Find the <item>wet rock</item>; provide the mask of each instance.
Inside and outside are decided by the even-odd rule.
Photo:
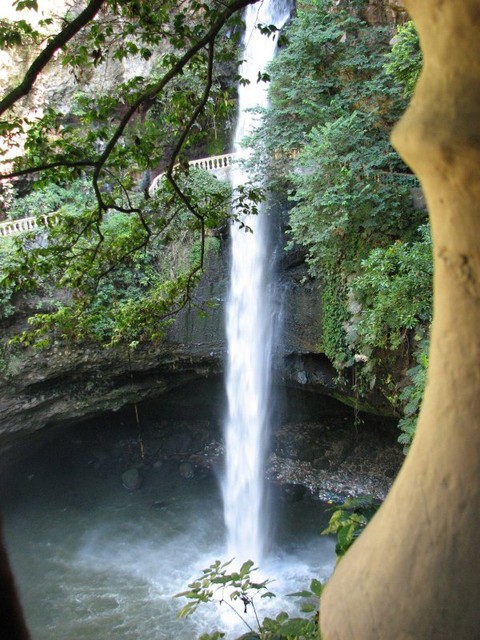
[[[194,468],[192,464],[188,462],[184,462],[179,465],[179,472],[182,477],[186,479],[188,479],[193,478],[195,474],[194,472]]]
[[[301,484],[286,483],[286,484],[282,486],[283,494],[288,500],[292,502],[296,502],[302,500],[306,494],[307,490],[305,486]]]
[[[135,491],[141,488],[142,483],[142,479],[139,470],[136,468],[132,468],[122,473],[122,484],[124,488],[130,491]]]
[[[379,500],[383,500],[404,459],[401,449],[396,440],[396,432],[390,429],[364,425],[359,430],[348,422],[332,417],[323,422],[284,423],[276,434],[276,449],[269,459],[267,473],[269,478],[284,488],[286,495],[290,491],[295,497],[295,487],[302,486],[319,499],[341,502],[348,497],[367,494]],[[314,452],[314,456],[305,456],[304,452],[309,449]]]
[[[170,435],[163,441],[163,449],[166,453],[187,452],[192,447],[193,437],[188,427],[188,424],[184,424],[182,429],[177,432]]]

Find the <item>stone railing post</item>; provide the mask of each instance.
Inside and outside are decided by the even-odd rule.
[[[427,387],[413,446],[399,475],[378,514],[338,566],[321,599],[322,640],[472,640],[480,637],[480,609],[477,598],[480,591],[480,343],[480,0],[404,0],[420,33],[425,63],[412,104],[394,132],[393,143],[420,178],[430,212],[434,247],[434,316]]]

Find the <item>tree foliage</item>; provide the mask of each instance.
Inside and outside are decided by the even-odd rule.
[[[112,211],[103,217],[100,229],[103,238],[101,244],[83,231],[84,214],[66,205],[61,209],[60,223],[49,231],[48,245],[25,235],[16,241],[17,247],[9,254],[15,256],[15,269],[8,269],[9,262],[3,266],[3,285],[12,287],[14,283],[24,288],[30,285],[30,264],[34,265],[36,277],[35,288],[42,289],[46,298],[50,297],[52,302],[30,320],[33,329],[17,338],[24,343],[42,345],[52,337],[71,340],[93,339],[106,344],[126,343],[131,345],[143,339],[155,340],[161,337],[164,325],[186,301],[195,282],[201,258],[198,236],[200,223],[174,195],[168,184],[149,200],[150,208],[144,208],[143,215],[151,230],[146,243],[144,226],[139,218],[123,211]],[[199,169],[195,169],[178,180],[187,198],[193,192],[206,229],[215,229],[226,219],[231,196],[230,186]],[[65,251],[62,242],[66,234],[77,234],[79,238],[74,250]],[[214,248],[216,238],[207,237],[207,248]],[[58,299],[58,289],[69,292]]]
[[[413,24],[401,27],[391,47],[392,33],[388,27],[368,24],[361,18],[362,0],[348,6],[328,0],[307,0],[285,32],[287,43],[269,69],[271,106],[263,115],[264,126],[254,137],[257,147],[256,162],[269,171],[271,189],[287,191],[290,202],[287,249],[300,245],[305,248],[310,275],[322,281],[322,348],[340,372],[348,372],[360,356],[368,361],[355,381],[358,393],[366,393],[375,385],[396,406],[399,393],[392,394],[388,369],[393,369],[398,349],[407,349],[414,330],[428,328],[431,311],[431,261],[430,240],[425,234],[426,210],[414,206],[413,192],[420,187],[389,143],[391,127],[399,119],[421,69],[421,57]]]
[[[329,535],[334,534],[336,537],[336,549],[337,561],[341,559],[359,536],[374,516],[380,505],[368,495],[364,495],[356,497],[348,498],[345,502],[332,508],[332,515],[326,528],[322,531],[322,535]]]
[[[352,280],[351,289],[354,298],[360,303],[362,310],[357,326],[357,350],[364,353],[375,348],[397,349],[404,341],[406,332],[413,332],[420,327],[428,326],[431,318],[432,298],[432,282],[433,272],[431,240],[428,225],[421,228],[422,238],[410,243],[397,241],[387,247],[373,249],[362,263],[362,272]]]
[[[48,282],[69,292],[69,303],[54,304],[33,320],[38,336],[55,327],[58,335],[89,336],[92,317],[105,313],[110,299],[115,323],[99,332],[103,339],[127,335],[126,322],[141,319],[154,322],[156,327],[137,332],[150,337],[160,334],[161,323],[189,301],[191,290],[203,266],[209,228],[221,225],[227,216],[225,188],[186,169],[189,150],[203,148],[212,137],[212,129],[223,127],[232,109],[232,95],[225,73],[234,74],[240,10],[253,0],[235,0],[220,4],[214,1],[184,3],[177,0],[156,0],[148,3],[135,0],[90,0],[74,7],[56,24],[50,19],[40,20],[35,30],[29,31],[24,20],[1,23],[3,48],[35,43],[38,52],[24,78],[0,100],[0,132],[8,159],[4,160],[0,181],[22,180],[21,190],[33,182],[35,192],[9,209],[13,218],[31,208],[29,215],[44,213],[46,208],[61,209],[60,225],[45,229],[41,243],[25,235],[14,243],[21,260],[2,272],[3,287],[15,292]],[[150,72],[93,94],[80,87],[67,114],[53,104],[45,105],[42,114],[33,117],[22,100],[55,55],[55,63],[71,70],[74,77],[102,73],[102,65],[110,60],[156,59]],[[166,175],[153,198],[147,190],[152,175],[161,171]],[[156,264],[156,275],[143,278],[139,274],[147,264]],[[19,2],[16,8],[36,10],[36,2]],[[85,185],[81,199],[73,195],[75,184]],[[124,329],[118,328],[125,314]],[[171,264],[169,271],[158,265]],[[136,282],[122,288],[122,282]]]
[[[409,98],[413,95],[413,92],[421,70],[423,57],[420,47],[419,37],[413,22],[409,21],[405,25],[400,26],[395,37],[391,53],[387,55],[386,71],[394,77],[404,90],[404,95]]]

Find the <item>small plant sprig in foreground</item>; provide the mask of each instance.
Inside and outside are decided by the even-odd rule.
[[[229,601],[240,601],[243,605],[243,614],[247,613],[248,606],[252,607],[257,623],[259,623],[254,601],[255,596],[259,593],[261,598],[271,598],[276,596],[266,586],[271,582],[267,579],[262,582],[252,582],[251,575],[254,570],[253,561],[249,560],[243,563],[239,570],[228,573],[226,568],[231,564],[233,559],[223,563],[217,560],[207,568],[202,570],[203,576],[189,585],[189,590],[179,593],[174,597],[185,597],[191,600],[179,611],[178,618],[185,617],[193,613],[201,603],[211,602],[224,603],[230,607],[242,620],[249,629],[254,630],[233,605]]]
[[[201,603],[215,602],[228,605],[242,621],[249,631],[249,640],[319,640],[318,621],[318,602],[324,585],[314,578],[310,584],[310,589],[288,595],[309,599],[300,606],[301,612],[313,615],[305,618],[299,617],[291,618],[284,610],[274,618],[266,617],[261,623],[254,601],[254,597],[267,598],[275,597],[268,587],[271,581],[267,579],[261,582],[252,582],[252,572],[256,570],[251,560],[244,562],[238,571],[227,572],[227,568],[233,560],[223,563],[218,560],[202,571],[202,576],[189,585],[189,590],[179,593],[174,597],[185,597],[190,600],[178,613],[179,618],[191,615]],[[199,640],[218,640],[225,637],[225,633],[217,631],[200,635]],[[244,616],[250,606],[253,611],[256,629],[254,629]],[[232,601],[240,601],[243,607],[242,614],[232,605]]]

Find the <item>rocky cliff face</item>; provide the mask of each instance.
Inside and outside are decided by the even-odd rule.
[[[0,451],[12,447],[18,438],[51,425],[76,421],[149,398],[153,398],[189,382],[217,374],[223,370],[225,348],[223,322],[223,304],[226,288],[226,248],[217,255],[213,256],[196,294],[202,300],[215,300],[219,305],[205,318],[199,317],[196,311],[184,311],[163,344],[142,346],[132,352],[119,348],[105,349],[93,344],[71,345],[57,343],[45,350],[10,346],[5,347],[0,368]],[[321,314],[319,285],[308,278],[302,256],[290,255],[283,260],[280,276],[281,288],[284,293],[284,348],[277,360],[277,378],[285,384],[335,396],[349,403],[355,402],[349,389],[338,386],[335,372],[321,350]],[[62,75],[53,65],[38,84],[30,98],[32,109],[38,109],[52,100],[68,109],[79,81],[65,70]],[[146,74],[153,61],[123,64],[110,62],[105,64],[104,76],[110,83],[117,83],[137,74]],[[370,22],[390,20],[394,22],[404,18],[401,2],[371,1],[367,9]],[[33,52],[23,51],[1,60],[5,73],[19,73],[28,66]],[[23,301],[13,322],[3,329],[6,338],[25,326],[26,317],[33,312],[32,301]],[[371,409],[381,413],[386,408],[378,398],[372,398]],[[98,88],[87,77],[81,78],[83,86],[94,93]],[[60,13],[64,0],[57,0],[48,6]],[[5,78],[0,78],[0,89],[6,88]],[[0,16],[5,15],[3,6]]]
[[[41,115],[45,105],[54,105],[64,113],[68,113],[72,105],[72,100],[76,92],[81,91],[93,96],[105,92],[109,89],[136,76],[147,76],[157,60],[154,55],[148,61],[137,55],[122,61],[107,58],[95,68],[95,73],[90,69],[78,69],[74,72],[71,68],[62,66],[55,58],[38,77],[31,92],[25,100],[25,104],[31,115]],[[68,0],[39,0],[39,12],[24,10],[19,12],[15,11],[9,2],[3,2],[0,8],[0,20],[5,19],[11,21],[26,20],[47,35],[56,33],[61,25],[61,16],[76,10]],[[0,51],[0,91],[2,95],[8,90],[13,88],[23,77],[26,71],[42,47],[32,45],[12,48]],[[51,25],[39,27],[39,21],[45,19],[53,19]]]
[[[402,0],[370,0],[365,10],[364,17],[371,24],[390,24],[395,25],[403,23],[407,18],[407,14]]]
[[[57,342],[45,350],[15,346],[5,347],[0,378],[0,449],[11,446],[18,437],[56,423],[74,421],[159,395],[196,379],[209,377],[222,371],[225,348],[223,321],[223,304],[226,288],[226,251],[211,257],[206,273],[196,293],[198,301],[212,300],[218,304],[205,318],[192,309],[183,312],[163,343],[143,345],[131,353],[125,348],[104,348],[97,344],[70,345]],[[279,366],[279,375],[296,384],[306,384],[308,380],[299,354],[311,353],[319,342],[318,306],[319,298],[315,286],[305,287],[299,283],[302,267],[296,267],[285,274],[284,283],[288,309],[286,331],[287,367]],[[23,300],[13,322],[3,328],[6,338],[25,328],[26,317],[34,312],[34,301]],[[315,380],[315,386],[332,384],[332,376],[326,372],[323,381]],[[297,361],[291,361],[294,353]]]
[[[214,377],[223,372],[225,351],[224,307],[227,285],[227,246],[217,254],[211,254],[206,272],[195,294],[197,302],[212,301],[217,305],[204,317],[193,307],[181,314],[161,344],[145,344],[132,351],[122,347],[105,348],[98,344],[66,344],[59,342],[44,350],[14,346],[5,346],[0,374],[0,452],[8,450],[21,438],[46,427],[78,421],[148,399],[152,399],[189,383]],[[355,397],[349,388],[338,384],[335,371],[321,351],[321,311],[318,284],[306,278],[306,268],[298,255],[284,258],[279,275],[280,287],[283,292],[284,332],[281,351],[276,359],[276,376],[278,383],[316,393],[333,396],[352,405]],[[26,328],[26,318],[35,311],[35,300],[23,300],[13,321],[4,328],[5,339]],[[363,407],[380,414],[384,408],[378,398],[372,398],[372,403]]]

